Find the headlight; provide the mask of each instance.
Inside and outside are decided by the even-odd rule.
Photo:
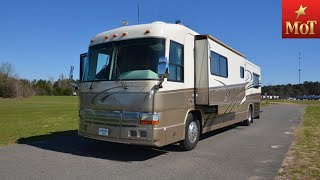
[[[140,124],[149,125],[159,125],[159,117],[157,113],[154,114],[150,113],[140,113]]]

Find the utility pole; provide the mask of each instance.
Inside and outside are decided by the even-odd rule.
[[[69,76],[69,80],[72,80],[73,78],[73,74],[74,66],[71,66]]]
[[[299,66],[298,70],[299,76],[299,84],[301,84],[301,54],[299,50]]]

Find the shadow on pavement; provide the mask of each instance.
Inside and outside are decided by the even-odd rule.
[[[76,155],[86,157],[91,157],[110,160],[127,162],[134,161],[144,161],[149,159],[166,153],[167,151],[159,149],[155,149],[151,147],[136,146],[125,144],[121,144],[102,141],[85,138],[77,135],[77,130],[69,130],[71,131],[54,132],[47,135],[35,136],[27,138],[21,138],[16,142],[20,144],[25,144],[47,150]]]
[[[213,131],[202,134],[200,138],[200,141],[211,137],[227,131],[233,129],[238,128],[236,127],[240,127],[242,126],[241,123],[239,123],[225,127],[215,130],[213,130]]]
[[[166,146],[160,148],[141,146],[115,143],[96,140],[85,138],[77,135],[77,130],[71,130],[69,131],[55,132],[45,135],[35,136],[26,138],[22,138],[17,141],[17,143],[22,144],[26,144],[35,147],[47,150],[76,155],[86,157],[91,157],[116,161],[130,162],[137,161],[143,161],[162,155],[166,154],[170,152],[175,152],[180,151],[178,144],[174,144]],[[234,125],[227,127],[210,132],[202,135],[200,141],[204,139],[209,138],[216,135],[237,127],[239,125]]]

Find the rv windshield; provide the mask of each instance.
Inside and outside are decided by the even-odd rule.
[[[158,63],[160,58],[165,56],[165,39],[155,38],[144,38],[142,39],[136,39],[119,41],[96,45],[89,48],[88,57],[88,61],[84,64],[83,81],[92,81],[99,80],[103,81],[124,80],[154,80],[158,79],[157,69]]]

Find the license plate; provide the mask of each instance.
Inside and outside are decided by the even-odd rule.
[[[109,134],[109,130],[105,128],[99,128],[99,135],[104,136],[108,136]]]

